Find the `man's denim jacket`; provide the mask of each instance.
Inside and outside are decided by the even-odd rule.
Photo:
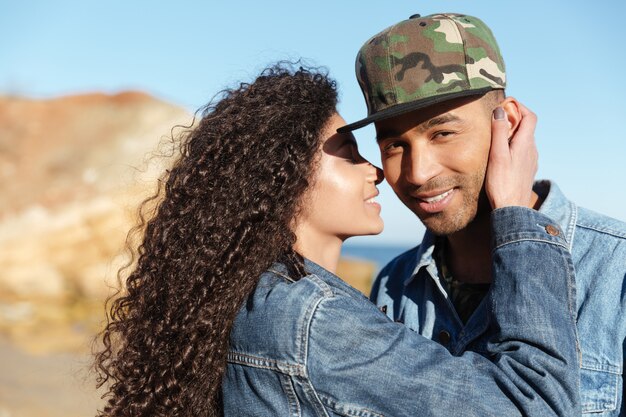
[[[626,224],[579,207],[566,199],[554,183],[544,181],[536,183],[536,192],[546,197],[539,211],[552,219],[563,229],[576,271],[577,313],[577,327],[582,356],[581,365],[581,398],[583,413],[599,413],[603,416],[626,416],[626,409],[623,404],[623,363],[626,334]],[[482,303],[464,326],[460,320],[440,281],[433,257],[434,239],[428,231],[419,246],[399,256],[383,268],[374,285],[370,298],[380,307],[384,305],[390,318],[400,321],[422,336],[439,341],[454,355],[459,355],[467,349],[475,351],[487,351],[489,329],[488,304]],[[529,258],[528,262],[538,262]],[[468,386],[473,384],[470,378]]]
[[[306,276],[294,281],[283,265],[276,264],[260,277],[257,287],[241,308],[232,328],[226,373],[223,380],[222,397],[226,416],[414,416],[572,416],[580,413],[578,393],[579,370],[573,307],[575,303],[573,267],[563,235],[554,236],[549,233],[551,220],[535,211],[517,206],[494,211],[492,218],[494,233],[494,282],[489,292],[486,310],[491,325],[485,356],[470,351],[456,357],[440,345],[391,320],[363,295],[323,268],[305,260]]]

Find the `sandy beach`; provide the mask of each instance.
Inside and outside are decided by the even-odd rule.
[[[90,357],[88,353],[62,353],[30,354],[14,345],[5,336],[0,336],[0,406],[0,417],[72,417],[93,416],[102,401],[95,389],[94,377],[90,372]]]

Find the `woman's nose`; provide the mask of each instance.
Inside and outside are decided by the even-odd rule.
[[[384,175],[383,170],[368,162],[368,181],[374,182],[375,185],[381,184],[384,179]]]

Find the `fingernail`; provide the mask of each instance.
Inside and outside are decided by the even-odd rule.
[[[505,118],[505,113],[502,107],[496,107],[493,112],[494,118],[496,120],[504,120]]]

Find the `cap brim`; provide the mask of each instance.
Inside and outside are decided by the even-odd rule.
[[[490,91],[502,88],[486,87],[480,89],[468,90],[435,96],[414,101],[395,105],[375,113],[374,114],[356,122],[343,126],[337,129],[337,133],[346,133],[363,127],[371,123],[400,115],[436,104],[442,102],[457,98],[478,95],[483,95]]]

